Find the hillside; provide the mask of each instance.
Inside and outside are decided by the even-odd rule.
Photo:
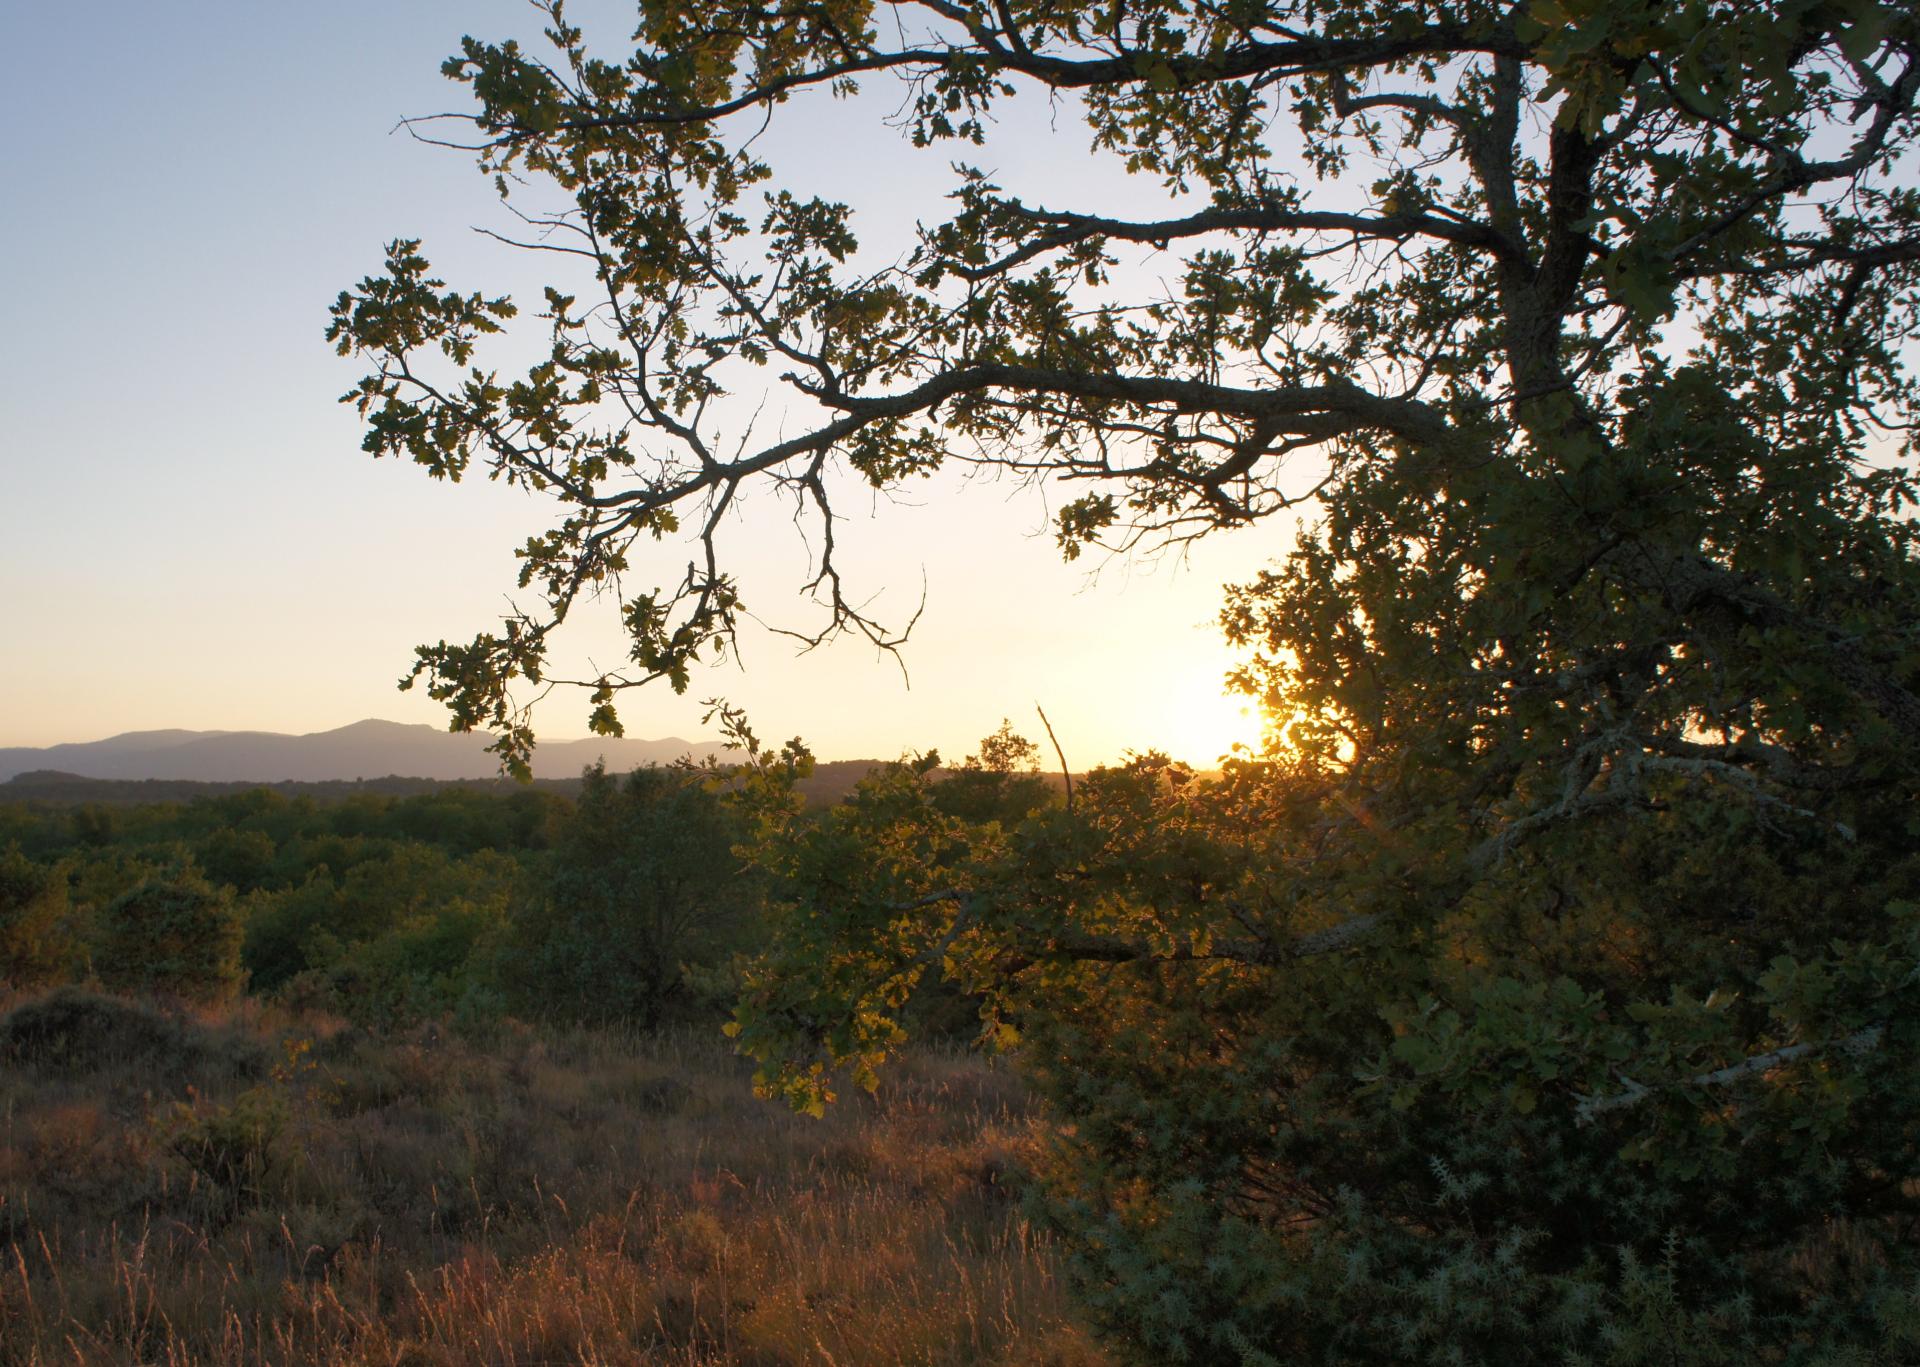
[[[41,747],[0,748],[0,781],[40,770],[99,780],[157,780],[253,784],[337,782],[392,775],[444,781],[496,779],[498,759],[486,749],[491,738],[482,734],[452,734],[429,726],[368,719],[332,730],[306,734],[169,730],[128,733],[103,740]],[[600,758],[614,771],[721,753],[718,745],[670,737],[656,740],[603,738],[542,742],[534,756],[535,778],[569,779]]]

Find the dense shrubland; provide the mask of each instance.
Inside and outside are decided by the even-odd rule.
[[[616,778],[592,770],[575,798],[532,790],[494,794],[454,788],[405,798],[369,794],[322,804],[261,790],[178,803],[0,805],[0,979],[18,986],[91,978],[112,989],[216,1004],[242,991],[333,1011],[362,1024],[403,1025],[448,1014],[488,1021],[514,1010],[546,1019],[652,1023],[718,1013],[721,1005],[683,982],[683,968],[723,968],[758,906],[757,886],[732,850],[742,831],[714,773],[667,768]],[[644,933],[623,898],[654,899]]]
[[[366,792],[323,803],[262,789],[163,803],[0,803],[0,985],[16,990],[66,982],[92,982],[115,991],[217,1005],[241,994],[334,1013],[363,1026],[404,1027],[443,1017],[483,1028],[503,1018],[644,1028],[697,1023],[717,1027],[734,1005],[741,964],[768,939],[770,877],[751,856],[754,839],[819,814],[801,795],[815,765],[798,749],[744,767],[663,767],[619,775],[588,769],[571,795],[529,787],[492,792],[454,785],[405,797]],[[932,753],[912,762],[949,809],[979,819],[1034,810],[1054,799],[1058,788],[1033,771],[1034,749],[1006,727],[958,765],[944,768]],[[971,1028],[966,1009],[944,1012],[949,1032]]]

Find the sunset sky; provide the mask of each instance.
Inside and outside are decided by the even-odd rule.
[[[497,620],[515,569],[511,548],[547,525],[548,507],[484,483],[439,486],[414,467],[364,457],[355,415],[334,401],[361,373],[322,341],[327,306],[340,289],[377,268],[387,238],[415,235],[449,284],[534,296],[547,265],[477,236],[473,226],[503,226],[489,186],[462,154],[426,147],[393,130],[401,116],[464,108],[464,93],[437,73],[461,36],[537,38],[537,17],[517,0],[335,0],[320,6],[193,0],[180,5],[7,6],[0,33],[14,62],[0,97],[10,129],[0,244],[9,267],[0,358],[0,590],[7,608],[0,686],[0,745],[42,745],[155,727],[319,731],[370,716],[445,725],[435,703],[394,689],[418,642],[467,638]],[[848,567],[896,620],[910,615],[925,583],[926,608],[901,668],[853,641],[797,658],[790,643],[752,627],[743,637],[747,668],[713,667],[680,699],[662,687],[622,703],[631,736],[701,735],[699,699],[721,694],[744,706],[763,735],[803,735],[823,757],[886,756],[930,745],[957,756],[1006,716],[1035,735],[1034,702],[1045,705],[1076,768],[1154,745],[1202,764],[1255,730],[1218,686],[1232,660],[1214,625],[1222,581],[1245,577],[1286,548],[1290,523],[1213,538],[1183,561],[1061,563],[1036,493],[941,478],[903,505],[845,507]],[[940,212],[946,155],[916,154],[879,120],[899,99],[888,88],[855,102],[797,101],[783,110],[772,153],[790,183],[854,198],[878,229]],[[801,625],[804,557],[781,506],[749,507],[733,541],[744,550],[749,605],[771,622]],[[1063,195],[1101,180],[1069,115],[1053,139],[1038,116],[982,153],[1010,188],[1031,180]],[[562,643],[574,660],[619,658],[611,608]],[[564,694],[541,707],[536,725],[557,739],[584,733],[585,697]],[[579,6],[591,34],[622,39],[626,6]]]

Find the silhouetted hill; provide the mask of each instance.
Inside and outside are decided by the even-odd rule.
[[[100,741],[35,748],[0,748],[0,780],[40,770],[99,780],[167,780],[251,785],[350,781],[386,774],[441,781],[495,779],[499,762],[486,748],[489,736],[451,734],[426,725],[367,720],[334,730],[304,735],[257,732],[156,731],[129,733]],[[584,740],[543,742],[534,753],[534,772],[538,778],[572,778],[600,758],[614,771],[720,753],[718,745],[668,738],[656,740],[594,738]]]
[[[510,779],[451,780],[390,776],[370,779],[297,782],[200,781],[173,779],[95,779],[57,771],[40,770],[19,774],[0,784],[0,803],[78,804],[87,803],[125,804],[179,802],[265,789],[291,797],[308,797],[324,804],[367,793],[398,797],[417,796],[449,787],[508,793],[520,786]],[[580,786],[579,778],[563,780],[535,780],[534,787],[573,795]]]
[[[0,803],[17,802],[64,804],[95,803],[121,804],[183,802],[264,788],[292,797],[307,797],[322,803],[341,801],[363,793],[405,798],[449,787],[508,793],[519,787],[514,781],[497,777],[443,780],[397,776],[352,780],[255,782],[166,779],[98,779],[60,771],[37,770],[18,774],[0,784]],[[814,806],[830,805],[842,799],[880,761],[854,760],[821,763],[812,777],[798,786],[803,797]],[[578,793],[582,781],[577,777],[534,780],[534,787],[572,797]]]

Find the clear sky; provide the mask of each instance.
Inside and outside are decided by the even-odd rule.
[[[377,267],[387,238],[416,235],[449,283],[535,297],[543,265],[476,236],[474,225],[503,226],[488,184],[461,154],[426,147],[393,130],[399,117],[463,107],[464,93],[437,73],[461,35],[537,38],[537,16],[518,0],[334,0],[317,5],[201,0],[161,6],[116,0],[80,6],[8,5],[0,13],[0,43],[13,59],[0,98],[7,128],[0,261],[7,263],[0,353],[0,745],[40,745],[158,727],[317,731],[371,716],[445,724],[435,704],[393,688],[420,641],[466,639],[498,618],[515,569],[510,549],[544,524],[545,507],[482,482],[449,488],[411,467],[364,457],[354,414],[334,401],[360,374],[322,341],[327,305],[339,290]],[[900,667],[851,642],[801,657],[768,633],[745,635],[746,668],[714,667],[680,700],[663,688],[622,702],[629,735],[701,735],[699,698],[720,694],[746,706],[763,736],[803,735],[823,757],[885,756],[932,745],[957,756],[1006,716],[1036,736],[1033,703],[1045,705],[1076,768],[1154,745],[1203,764],[1253,730],[1218,688],[1231,659],[1214,625],[1222,581],[1246,577],[1286,548],[1291,526],[1275,523],[1205,542],[1185,562],[1062,564],[1034,495],[946,480],[842,529],[850,565],[904,617],[926,588],[926,610]],[[853,200],[883,226],[937,213],[946,157],[918,155],[874,117],[898,100],[790,106],[776,164]],[[1071,123],[1058,139],[1020,133],[988,149],[1003,182],[1066,190],[1101,178]],[[802,575],[781,508],[745,513],[754,608],[779,621]],[[585,698],[565,695],[542,706],[537,727],[556,738],[582,734]],[[619,658],[610,612],[566,644],[581,655]],[[620,5],[582,5],[591,32],[624,37]],[[1152,213],[1150,185],[1127,186],[1130,212]]]

